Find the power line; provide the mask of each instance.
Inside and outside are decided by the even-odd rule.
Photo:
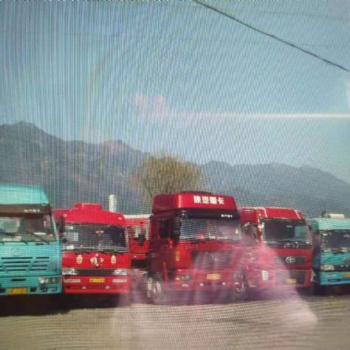
[[[294,44],[276,36],[276,35],[266,32],[246,23],[239,19],[233,16],[228,14],[223,11],[197,0],[191,0],[194,2],[209,9],[222,15],[248,28],[261,34],[265,35],[282,43],[303,52],[328,64],[336,67],[346,72],[350,72],[349,69],[339,64],[324,58],[308,50],[302,48]]]

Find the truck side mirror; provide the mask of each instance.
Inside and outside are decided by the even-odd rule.
[[[181,218],[177,217],[175,218],[174,219],[174,232],[178,232],[177,235],[180,235],[180,230],[182,225],[182,221]]]
[[[145,235],[144,233],[140,233],[138,236],[138,246],[144,246],[145,239]]]
[[[179,230],[175,230],[171,232],[170,238],[175,246],[179,243],[180,237],[180,230],[178,229]]]
[[[62,216],[60,216],[58,220],[58,226],[57,224],[58,231],[61,237],[65,231],[65,218]]]

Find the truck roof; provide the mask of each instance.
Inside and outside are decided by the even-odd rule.
[[[307,223],[311,226],[313,231],[318,232],[316,231],[337,230],[350,230],[350,219],[348,218],[333,218],[318,217],[314,218],[307,218]]]
[[[127,219],[147,219],[149,218],[151,214],[124,214],[124,217]]]
[[[153,202],[152,209],[152,213],[157,213],[161,212],[174,210],[179,209],[216,209],[233,210],[237,210],[235,199],[231,196],[210,193],[208,192],[194,191],[192,192],[181,192],[170,194],[160,194],[155,196]]]
[[[35,186],[24,185],[8,184],[0,184],[0,205],[8,205],[31,204],[43,204],[48,205],[49,201],[46,193],[43,188]]]
[[[124,215],[120,213],[108,211],[103,209],[101,205],[96,203],[76,203],[73,208],[61,209],[56,209],[53,211],[56,222],[60,216],[64,216],[66,223],[97,224],[115,225],[126,226],[126,223]]]
[[[243,211],[247,212],[251,211],[252,216],[254,212],[259,214],[258,215],[262,218],[280,218],[299,219],[303,219],[303,215],[302,211],[291,208],[281,207],[242,207],[244,208],[239,208],[240,214]]]

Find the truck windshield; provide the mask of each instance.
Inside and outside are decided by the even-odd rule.
[[[22,242],[26,243],[31,242],[52,242],[57,240],[53,226],[53,222],[51,216],[48,214],[28,214],[21,216],[15,215],[17,216],[8,215],[10,216],[0,216],[0,242]]]
[[[341,248],[348,250],[350,249],[350,230],[332,230],[330,231],[322,231],[321,234],[321,246],[322,250],[329,249],[343,249]]]
[[[264,241],[268,244],[285,243],[311,244],[310,242],[310,238],[307,226],[304,220],[277,219],[266,219],[262,221],[262,232]]]
[[[66,224],[65,229],[64,237],[66,241],[63,245],[64,250],[84,249],[89,250],[126,250],[126,239],[124,227],[113,225],[102,225],[80,224]]]
[[[180,233],[180,240],[207,240],[240,241],[242,237],[241,234],[241,228],[239,220],[225,219],[207,219],[199,218],[201,219],[190,218],[182,221]]]

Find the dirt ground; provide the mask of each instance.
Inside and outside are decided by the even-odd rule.
[[[201,349],[348,349],[350,340],[350,295],[321,297],[292,295],[238,303],[223,304],[217,303],[212,304],[178,305],[157,306],[135,301],[130,305],[121,305],[117,307],[86,308],[78,307],[56,310],[44,315],[18,314],[8,313],[0,317],[0,349],[44,349],[48,350],[67,349]]]

